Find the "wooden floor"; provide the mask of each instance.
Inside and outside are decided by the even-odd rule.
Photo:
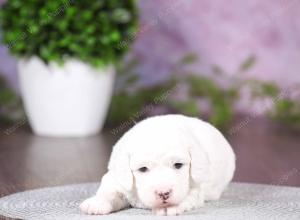
[[[69,139],[61,139],[45,138],[33,136],[28,128],[25,125],[19,128],[2,127],[0,137],[0,197],[16,192],[43,187],[99,181],[101,177],[105,172],[112,146],[118,138],[108,130],[99,136],[87,138]],[[251,120],[241,127],[240,123],[246,120],[246,118],[242,118],[237,120],[231,133],[226,135],[232,145],[237,156],[237,168],[234,180],[237,181],[281,185],[300,186],[300,135],[292,132],[287,132],[284,128],[280,128],[264,120],[257,118]],[[9,128],[10,134],[4,134]]]

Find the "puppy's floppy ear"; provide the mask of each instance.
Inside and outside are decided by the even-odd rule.
[[[193,181],[197,184],[205,182],[209,180],[210,176],[210,162],[208,154],[203,146],[205,144],[209,144],[204,142],[202,143],[197,136],[199,132],[197,126],[193,126],[188,129],[185,126],[185,132],[187,132],[188,139],[186,143],[186,146],[188,146],[191,161],[190,164],[190,175]]]
[[[126,191],[130,191],[132,189],[133,183],[133,176],[132,172],[130,168],[130,162],[129,153],[125,151],[124,147],[122,147],[122,145],[119,141],[113,149],[110,160],[108,168],[110,173],[111,171],[113,175],[116,180]]]
[[[206,152],[198,144],[195,144],[198,142],[196,142],[190,146],[189,151],[191,160],[190,169],[190,174],[193,181],[197,184],[202,183],[207,181],[209,177],[209,160]]]

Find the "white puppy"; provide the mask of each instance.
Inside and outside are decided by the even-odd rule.
[[[159,215],[177,215],[189,210],[201,207],[205,201],[219,199],[222,193],[232,178],[235,170],[235,156],[229,144],[220,132],[211,125],[198,119],[179,115],[167,115],[149,118],[137,124],[131,129],[118,141],[114,147],[109,164],[107,173],[103,176],[100,187],[95,196],[84,201],[80,206],[81,210],[85,213],[90,214],[106,214],[117,211],[130,206],[140,208],[152,209]]]

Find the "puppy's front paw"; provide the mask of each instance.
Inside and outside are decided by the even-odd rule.
[[[179,206],[174,206],[166,208],[166,212],[168,216],[170,216],[179,215],[183,213],[185,211]]]
[[[171,206],[173,207],[162,208],[158,208],[154,210],[155,214],[158,215],[162,216],[166,215],[170,216],[179,215],[183,213],[184,211],[181,207],[177,206]]]
[[[162,216],[166,215],[166,208],[158,208],[151,210],[157,215]]]
[[[113,210],[113,208],[111,204],[106,200],[95,196],[88,199],[81,203],[80,208],[83,213],[91,215],[103,215],[111,213]]]

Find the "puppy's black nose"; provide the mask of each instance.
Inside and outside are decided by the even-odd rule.
[[[167,190],[169,191],[158,191],[154,192],[158,195],[159,198],[165,201],[166,200],[170,197],[172,190]]]

